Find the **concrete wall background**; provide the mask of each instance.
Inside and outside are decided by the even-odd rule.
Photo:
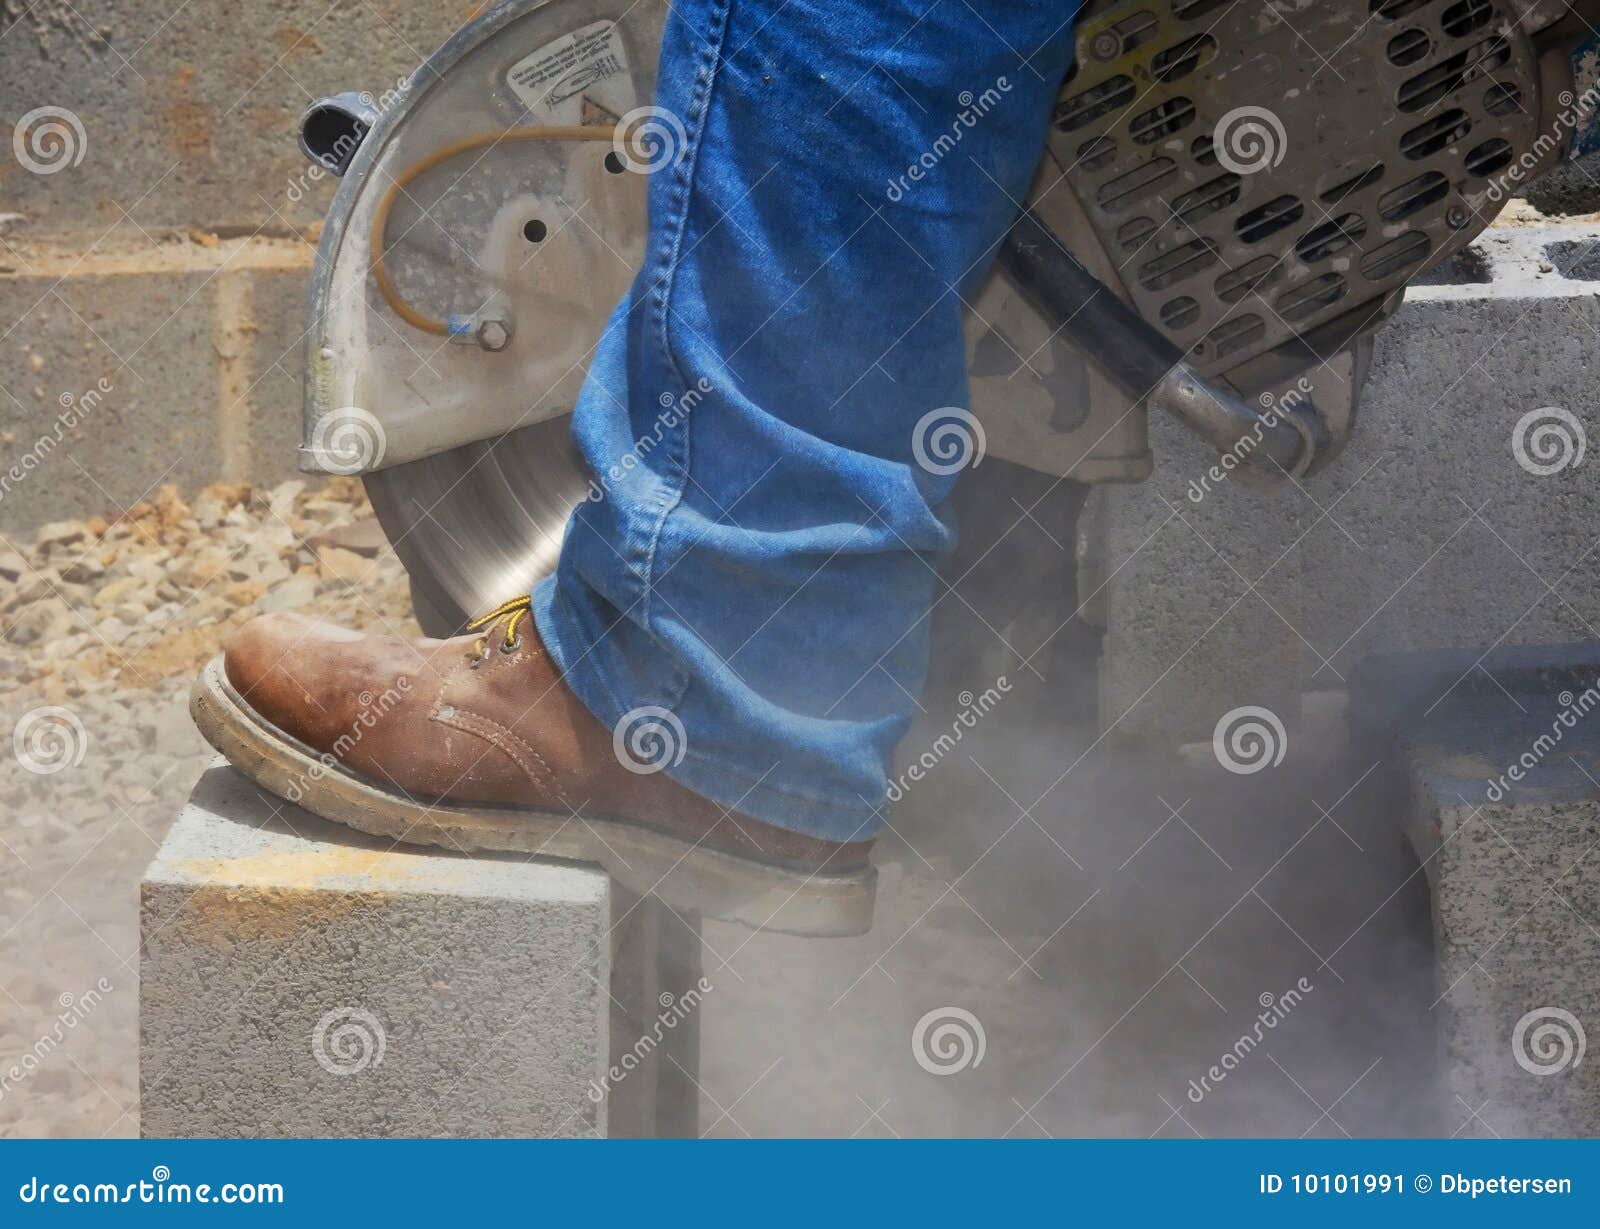
[[[8,7],[0,47],[0,132],[20,137],[27,159],[0,148],[0,532],[27,530],[50,520],[118,510],[143,498],[164,482],[195,485],[218,478],[274,483],[296,472],[306,275],[335,180],[309,177],[293,136],[299,114],[313,98],[345,87],[383,91],[414,71],[473,11],[468,4],[421,5],[404,0],[188,0],[34,0],[19,18]],[[28,143],[40,120],[18,130],[25,116],[48,106],[71,114],[57,119],[67,146]],[[67,413],[92,388],[111,388],[80,413]]]
[[[323,197],[315,193],[295,202],[288,191],[305,169],[293,139],[297,117],[313,98],[342,89],[369,89],[379,94],[410,74],[478,7],[460,0],[425,5],[406,0],[189,0],[37,0],[0,42],[0,81],[4,82],[7,130],[26,112],[45,105],[69,108],[81,119],[88,149],[80,165],[52,175],[33,175],[11,158],[0,160],[0,200],[56,232],[118,228],[200,227],[247,234],[298,229],[321,218]]]

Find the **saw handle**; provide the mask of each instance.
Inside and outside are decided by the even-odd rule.
[[[1169,412],[1223,453],[1238,453],[1243,461],[1298,477],[1309,471],[1330,440],[1324,423],[1310,404],[1259,411],[1229,387],[1203,377],[1189,365],[1181,351],[1082,265],[1059,238],[1030,210],[1024,210],[1002,243],[997,263],[1023,296],[1044,316],[1047,326],[1061,333],[1135,403],[1143,402]]]

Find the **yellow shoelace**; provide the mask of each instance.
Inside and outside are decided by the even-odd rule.
[[[511,652],[518,644],[516,632],[523,614],[530,614],[531,596],[524,595],[506,602],[495,609],[469,623],[466,630],[475,631],[491,627],[495,621],[509,614],[510,618],[507,624],[502,647],[505,652]],[[487,654],[488,633],[478,639],[475,647],[477,655],[481,660]]]

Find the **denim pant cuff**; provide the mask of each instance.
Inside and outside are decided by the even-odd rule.
[[[680,763],[663,770],[673,781],[720,805],[789,831],[829,841],[860,841],[874,838],[883,826],[882,807],[859,797],[828,798],[802,794],[773,785],[765,765],[742,765],[724,761],[689,743]],[[606,637],[588,637],[570,607],[558,573],[538,582],[532,593],[532,611],[542,640],[568,686],[591,713],[606,726],[616,730],[630,712],[648,702],[620,693],[613,682],[626,674],[612,658],[621,651]]]

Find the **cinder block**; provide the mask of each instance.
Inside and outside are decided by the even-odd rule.
[[[1209,740],[1219,715],[1238,705],[1265,705],[1291,723],[1299,692],[1343,688],[1353,667],[1367,655],[1406,649],[1570,641],[1587,637],[1600,620],[1591,546],[1600,515],[1600,401],[1591,372],[1600,316],[1600,265],[1583,257],[1600,237],[1600,227],[1565,226],[1492,228],[1478,243],[1488,280],[1413,288],[1393,323],[1380,335],[1354,438],[1334,466],[1314,478],[1262,497],[1225,481],[1194,504],[1191,485],[1214,461],[1205,448],[1168,422],[1151,424],[1158,474],[1147,486],[1107,491],[1104,522],[1108,632],[1102,664],[1102,721],[1124,735],[1173,743]],[[1555,424],[1550,474],[1520,464],[1512,442],[1520,434],[1526,444],[1541,420]],[[1584,447],[1559,467],[1562,432],[1577,445],[1578,433],[1557,418],[1527,419],[1544,407],[1559,407],[1579,423]]]
[[[1107,487],[1096,496],[1103,514],[1088,522],[1104,535],[1098,579],[1081,587],[1086,597],[1099,588],[1106,626],[1100,663],[1099,710],[1101,725],[1119,739],[1161,739],[1173,744],[1209,740],[1219,719],[1240,706],[1262,706],[1292,724],[1298,704],[1299,641],[1294,629],[1305,619],[1301,611],[1303,556],[1295,549],[1302,532],[1303,501],[1251,490],[1238,483],[1219,483],[1197,503],[1188,494],[1191,481],[1202,478],[1215,459],[1176,423],[1163,418],[1151,420],[1151,443],[1158,462],[1154,477],[1141,487]]]
[[[1592,1137],[1600,1133],[1600,1070],[1586,1050],[1600,1019],[1600,880],[1592,862],[1600,824],[1600,697],[1593,689],[1600,660],[1591,646],[1549,650],[1541,669],[1524,654],[1521,666],[1495,658],[1484,664],[1494,680],[1472,668],[1477,656],[1390,663],[1389,678],[1410,675],[1410,702],[1395,713],[1411,790],[1404,829],[1427,874],[1432,900],[1437,970],[1436,1004],[1446,1096],[1443,1121],[1469,1124],[1469,1135]]]
[[[596,868],[515,858],[470,858],[369,840],[263,794],[219,759],[204,777],[146,873],[141,906],[141,1126],[145,1136],[562,1136],[642,1134],[694,1126],[678,1094],[693,1079],[694,1053],[686,1033],[636,1059],[621,1079],[606,1074],[658,1018],[674,978],[689,975],[681,933],[671,960],[663,960],[665,923],[653,903],[614,898],[607,876]],[[658,1083],[660,1068],[671,1060],[688,1079]]]
[[[100,232],[124,222],[124,210],[143,229],[196,226],[244,234],[302,226],[320,218],[333,191],[329,178],[307,183],[294,135],[298,117],[313,98],[347,88],[382,94],[416,69],[470,14],[469,3],[434,5],[395,0],[275,0],[270,4],[193,0],[179,7],[168,0],[77,0],[72,4],[32,4],[0,40],[0,77],[7,85],[3,123],[8,134],[23,114],[43,105],[68,109],[81,125],[82,160],[49,174],[32,174],[13,157],[0,158],[0,198],[51,233]]]
[[[132,250],[83,250],[46,244],[22,247],[14,274],[0,274],[0,316],[10,327],[0,347],[7,356],[6,398],[0,398],[0,531],[24,530],[52,520],[109,512],[146,498],[165,481],[191,489],[219,478],[274,483],[297,474],[305,287],[312,252],[301,241],[229,241],[209,247],[183,242],[144,245]]]
[[[258,481],[275,482],[298,474],[303,409],[304,345],[308,324],[309,269],[257,274],[253,280],[254,333],[245,400],[250,412],[249,444],[251,476]]]

